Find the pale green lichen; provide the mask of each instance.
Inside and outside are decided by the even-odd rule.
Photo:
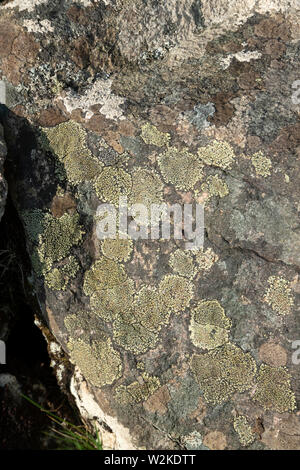
[[[290,313],[293,306],[294,302],[291,292],[290,283],[285,279],[281,277],[272,276],[268,279],[269,287],[267,290],[265,295],[264,300],[267,304],[271,306],[274,311],[281,315],[286,315]]]
[[[76,275],[80,268],[78,262],[74,256],[70,256],[63,265],[58,267],[51,270],[45,274],[45,282],[48,287],[54,290],[65,290],[70,280],[76,277]]]
[[[90,269],[86,271],[84,278],[83,290],[86,295],[91,296],[94,292],[119,286],[126,280],[127,276],[123,267],[119,263],[104,257],[94,262]]]
[[[198,250],[196,254],[196,263],[198,264],[200,272],[201,271],[206,271],[210,270],[213,265],[218,259],[218,255],[215,254],[211,248],[208,248],[205,252],[202,247],[202,249]]]
[[[94,187],[97,195],[101,200],[118,206],[120,197],[129,195],[131,191],[132,187],[132,180],[130,174],[121,168],[111,167],[106,167],[100,174],[97,178],[94,183]]]
[[[234,345],[229,343],[218,348],[203,354],[193,354],[190,365],[191,370],[204,395],[205,400],[213,405],[220,404],[229,400],[232,395],[237,392],[241,393],[249,389],[253,384],[256,371],[256,364],[250,353],[244,353],[241,349]]]
[[[104,256],[110,259],[118,261],[127,261],[129,258],[133,248],[132,240],[124,238],[124,239],[119,238],[113,239],[108,238],[103,240],[101,244],[101,249]]]
[[[202,301],[192,310],[192,314],[190,326],[191,338],[193,344],[197,347],[210,350],[218,347],[228,342],[228,336],[231,325],[231,321],[226,316],[224,310],[217,300],[210,300],[208,301]]]
[[[291,376],[284,367],[275,367],[264,364],[262,364],[260,368],[257,380],[257,384],[253,399],[258,402],[265,410],[270,409],[282,413],[296,409],[296,401],[295,396],[291,389]]]
[[[123,314],[124,312],[128,312],[132,307],[135,290],[134,287],[134,280],[128,279],[121,284],[111,288],[99,290],[92,294],[90,300],[90,304],[92,311],[104,320],[110,322],[114,321],[118,316]]]
[[[120,378],[122,374],[122,363],[120,355],[112,346],[110,338],[103,334],[103,338],[100,340],[93,341],[89,344],[81,339],[76,339],[70,338],[67,346],[70,352],[71,361],[78,366],[85,378],[93,385],[99,387],[112,384],[116,380]]]
[[[193,296],[193,284],[189,280],[177,275],[166,275],[162,280],[159,285],[159,293],[166,310],[177,313],[183,311],[188,307]]]
[[[231,146],[227,142],[214,140],[212,143],[207,146],[199,148],[198,155],[201,161],[207,165],[219,167],[223,169],[230,168],[234,160],[235,155]]]
[[[52,269],[52,270],[45,274],[45,282],[48,287],[53,290],[64,290],[65,288],[65,280],[63,274],[56,268]]]
[[[180,150],[174,147],[170,147],[158,157],[158,163],[162,174],[166,182],[174,185],[176,189],[187,191],[192,190],[195,185],[203,176],[202,169],[202,165],[198,158],[186,149]]]
[[[239,440],[243,447],[244,446],[248,446],[255,441],[255,433],[253,432],[251,427],[248,422],[246,417],[242,415],[235,417],[233,425],[234,429],[238,435]]]
[[[252,163],[255,168],[256,172],[257,175],[265,177],[269,176],[271,174],[270,169],[272,168],[272,164],[271,160],[264,155],[262,151],[260,151],[252,155],[251,160]]]
[[[225,181],[224,181],[216,175],[212,175],[214,176],[209,176],[207,180],[201,187],[202,191],[207,192],[211,198],[211,196],[217,196],[221,198],[222,198],[229,194],[229,190],[227,185]]]
[[[150,145],[154,145],[160,147],[164,146],[169,144],[170,138],[170,134],[166,133],[160,131],[154,126],[148,123],[141,127],[143,128],[142,129],[141,136],[145,143]]]
[[[147,329],[143,325],[138,322],[138,318],[136,318],[134,322],[134,317],[133,312],[124,312],[121,317],[121,314],[114,323],[113,327],[114,341],[120,346],[126,350],[130,351],[136,354],[144,353],[150,349],[154,348],[156,346],[158,339],[158,333]]]
[[[34,209],[32,210],[26,210],[21,213],[21,216],[25,225],[26,234],[31,241],[37,243],[39,239],[39,235],[43,233],[44,227],[44,221],[45,213],[40,209]]]
[[[147,373],[143,373],[139,381],[136,381],[127,386],[121,385],[118,387],[116,389],[115,397],[118,403],[125,405],[143,402],[147,400],[160,386],[160,382],[158,377],[148,375]]]
[[[195,274],[195,270],[193,258],[191,254],[184,251],[185,250],[178,249],[170,255],[169,264],[172,269],[181,276],[189,278],[193,278]]]
[[[133,185],[131,194],[129,199],[131,204],[144,204],[148,208],[150,208],[151,204],[158,204],[162,203],[163,199],[163,183],[159,175],[155,171],[142,168],[140,168],[133,171],[132,176]]]
[[[70,121],[62,123],[54,127],[42,129],[48,145],[50,149],[64,166],[68,180],[72,183],[77,184],[86,180],[92,180],[101,172],[103,165],[97,158],[93,156],[91,152],[86,145],[86,134],[82,126],[74,121],[70,120]]]
[[[38,251],[39,259],[43,266],[45,272],[49,271],[54,262],[59,261],[66,257],[73,246],[78,245],[81,241],[84,233],[79,223],[79,216],[77,213],[71,215],[66,213],[58,219],[49,214],[45,214],[43,224],[44,228],[43,232],[39,237],[39,244]]]

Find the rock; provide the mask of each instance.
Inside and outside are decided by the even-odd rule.
[[[7,151],[6,145],[3,136],[3,128],[0,123],[0,221],[4,213],[7,194],[7,184],[3,174],[3,166]]]
[[[287,431],[279,442],[276,438],[278,415],[290,414],[299,423],[299,386],[297,365],[292,363],[292,343],[300,338],[297,310],[300,295],[299,270],[299,135],[297,1],[224,1],[168,0],[163,5],[148,1],[52,1],[14,1],[1,5],[0,70],[14,98],[4,123],[10,159],[6,168],[13,201],[23,225],[32,269],[32,285],[41,310],[40,316],[75,367],[70,389],[85,420],[96,419],[107,448],[194,449],[299,448],[299,435]],[[114,214],[118,214],[120,197],[132,204],[143,203],[147,210],[140,215],[140,234],[146,238],[147,211],[154,204],[204,204],[204,248],[199,231],[198,245],[190,250],[191,233],[183,232],[174,215],[175,235],[161,237],[154,227],[152,239],[135,239],[132,226],[131,238],[118,237],[99,240],[100,231],[109,228],[114,232]],[[101,204],[109,204],[110,218],[101,223]],[[55,356],[55,369],[62,371]],[[14,46],[5,41],[8,34]]]

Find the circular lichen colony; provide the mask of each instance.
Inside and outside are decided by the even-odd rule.
[[[271,409],[281,413],[288,411],[293,411],[296,407],[296,401],[295,396],[291,389],[291,377],[285,368],[281,367],[277,368],[268,365],[262,364],[259,370],[257,385],[253,399],[261,404],[264,409]]]
[[[255,168],[256,172],[257,175],[265,177],[269,176],[271,173],[270,171],[272,167],[272,163],[270,159],[268,158],[261,151],[252,155],[251,160],[252,163]]]
[[[94,157],[86,145],[86,135],[84,130],[81,125],[71,120],[69,121],[58,125],[52,128],[44,128],[43,132],[46,137],[47,143],[49,148],[64,165],[68,180],[72,183],[77,184],[86,180],[92,180],[101,172],[103,164],[98,159]]]
[[[167,145],[168,145],[170,139],[170,135],[168,133],[164,133],[160,131],[154,126],[148,123],[146,123],[142,128],[141,137],[146,144],[153,145],[160,147]]]
[[[118,206],[120,197],[127,196],[130,194],[132,187],[132,180],[130,175],[126,171],[121,168],[111,167],[106,167],[101,173],[95,181],[94,186],[97,195],[101,200]]]
[[[119,286],[126,280],[127,276],[123,267],[118,263],[114,261],[104,257],[95,262],[89,270],[85,274],[84,279],[83,290],[86,295],[91,296],[95,291],[99,291]]]
[[[134,182],[132,190],[130,197],[130,202],[133,204],[137,204],[142,203],[148,208],[150,208],[151,204],[157,204],[162,203],[163,199],[163,183],[160,177],[156,172],[147,169],[141,168],[136,170],[132,174],[132,181]]]
[[[255,439],[255,433],[254,433],[245,416],[240,415],[240,416],[235,417],[233,426],[238,435],[239,439],[239,440],[243,446],[247,446],[251,444]]]
[[[119,238],[113,239],[108,238],[103,240],[101,244],[101,249],[104,256],[110,259],[118,261],[127,261],[129,258],[133,248],[132,240],[124,238],[124,239]]]
[[[227,342],[228,342],[228,335],[231,324],[230,320],[226,316],[224,310],[217,300],[213,300],[211,301],[201,301],[192,312],[190,327],[191,337],[193,344],[197,347],[210,350],[218,347]]]
[[[264,299],[267,304],[271,306],[274,311],[281,315],[286,315],[290,313],[293,306],[294,302],[291,292],[290,283],[282,277],[271,276],[268,280],[269,286]]]
[[[193,258],[191,254],[187,253],[183,250],[179,249],[170,255],[169,263],[171,267],[175,272],[184,277],[191,278],[193,278],[195,274],[195,270]]]
[[[215,140],[212,143],[205,147],[201,147],[198,151],[198,155],[201,161],[207,165],[219,167],[223,169],[230,168],[234,160],[235,156],[232,148],[227,142],[223,141],[219,141]]]
[[[158,163],[162,174],[166,182],[174,185],[176,189],[187,191],[192,190],[194,186],[203,176],[202,169],[202,165],[198,158],[186,149],[180,150],[174,147],[170,147],[158,157]]]
[[[146,400],[160,387],[160,382],[158,378],[150,376],[144,372],[141,377],[141,382],[136,381],[127,386],[121,385],[116,388],[115,396],[119,403],[126,405],[132,403],[138,403]]]
[[[222,198],[229,194],[229,190],[227,184],[220,178],[216,175],[212,175],[214,176],[209,176],[207,180],[201,187],[201,189],[205,192],[207,192],[210,197],[215,196]]]
[[[203,391],[205,400],[213,405],[220,404],[229,400],[232,395],[237,392],[243,392],[249,389],[253,384],[256,371],[256,364],[250,353],[245,353],[239,348],[232,344],[228,344],[201,355],[195,353],[192,357],[190,366],[195,379]]]
[[[193,295],[193,285],[190,281],[186,279],[181,276],[173,275],[166,275],[160,283],[159,286],[159,294],[161,295],[162,301],[166,309],[171,311],[177,313],[184,310],[188,307]]]
[[[91,295],[90,302],[90,306],[93,312],[104,320],[109,322],[113,321],[123,314],[124,312],[128,312],[132,307],[135,289],[133,280],[128,279],[123,283],[111,288],[106,289],[98,290]]]
[[[89,344],[80,339],[73,339],[71,338],[67,345],[70,352],[70,356],[73,363],[77,365],[86,379],[90,381],[95,386],[100,387],[111,384],[116,380],[122,376],[122,362],[119,354],[112,346],[111,339],[104,335],[102,340],[93,341]]]

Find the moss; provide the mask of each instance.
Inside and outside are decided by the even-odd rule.
[[[221,179],[216,175],[212,176],[209,176],[206,183],[204,183],[201,187],[202,191],[207,192],[208,192],[209,196],[217,196],[221,198],[222,198],[229,194],[229,190],[227,184]]]
[[[211,166],[215,166],[224,169],[230,168],[234,160],[235,155],[231,146],[227,142],[223,141],[219,141],[215,140],[212,143],[205,147],[201,147],[198,151],[198,155],[201,161],[206,164]]]
[[[160,132],[156,127],[148,123],[141,127],[143,128],[142,129],[141,136],[145,143],[150,145],[154,145],[160,147],[164,147],[162,146],[168,145],[170,139],[170,135],[167,133]]]
[[[160,283],[159,286],[159,292],[161,296],[163,304],[167,310],[173,312],[177,313],[184,310],[188,307],[191,300],[193,296],[193,287],[192,283],[188,280],[180,276],[174,275],[166,275]]]
[[[244,446],[247,446],[251,444],[255,439],[255,435],[245,416],[241,415],[235,418],[233,423],[234,429],[237,433],[239,438],[240,443]]]
[[[256,172],[257,175],[261,176],[266,177],[271,174],[270,169],[272,168],[272,164],[271,160],[264,155],[262,151],[260,151],[252,155],[251,160],[252,163],[255,168]]]
[[[83,232],[79,223],[79,215],[77,214],[70,215],[66,213],[61,218],[56,218],[49,214],[45,214],[43,223],[44,227],[42,235],[39,235],[39,242],[38,253],[40,262],[44,265],[44,272],[49,271],[54,262],[59,261],[66,257],[73,245],[78,245],[82,239]]]
[[[281,277],[272,276],[268,279],[269,287],[266,292],[264,299],[265,302],[272,307],[273,310],[279,314],[284,315],[289,314],[294,304],[293,298],[291,294],[290,282]]]
[[[196,252],[196,263],[198,264],[200,272],[201,271],[206,271],[210,270],[214,263],[218,260],[218,256],[215,254],[211,248],[209,248],[205,251],[204,252],[203,248]]]
[[[179,249],[172,253],[169,260],[169,263],[172,269],[177,273],[182,276],[189,278],[193,278],[195,274],[195,269],[192,255],[189,253],[187,253],[183,250]]]
[[[237,392],[243,392],[249,389],[253,384],[256,371],[256,365],[254,360],[249,353],[244,353],[241,349],[234,345],[230,344],[225,345],[201,355],[195,354],[192,357],[190,366],[195,378],[203,392],[205,400],[213,405],[220,404],[229,400],[232,395]]]
[[[122,376],[122,364],[120,355],[112,346],[111,339],[104,334],[102,340],[93,341],[89,344],[80,339],[75,339],[71,338],[67,345],[70,352],[70,356],[73,363],[77,365],[86,379],[93,385],[99,387],[111,384],[116,380]]]
[[[174,147],[170,147],[158,157],[158,163],[162,174],[166,182],[174,185],[176,189],[183,190],[192,190],[194,186],[203,176],[202,169],[202,165],[197,157],[191,153],[187,149],[179,150]]]
[[[291,379],[290,375],[284,367],[275,368],[275,367],[263,364],[260,368],[257,381],[257,386],[253,398],[256,401],[265,409],[271,409],[281,413],[288,411],[293,411],[296,407],[296,403],[295,396],[291,389],[291,385],[290,381]]]
[[[114,320],[124,313],[129,311],[132,307],[135,289],[134,288],[134,281],[128,278],[125,282],[112,288],[105,289],[101,290],[97,290],[90,298],[90,304],[92,311],[104,320],[110,322]]]
[[[97,158],[93,157],[91,152],[86,145],[86,135],[85,131],[80,124],[79,124],[71,120],[50,128],[45,128],[42,130],[47,139],[49,148],[57,157],[64,166],[67,175],[67,179],[72,183],[77,184],[85,180],[92,180],[101,172],[103,165]]]
[[[96,291],[100,291],[104,289],[107,289],[119,286],[126,280],[127,276],[123,267],[118,263],[112,260],[103,257],[95,262],[90,269],[86,271],[84,278],[83,290],[86,295],[90,296]]]
[[[122,385],[117,387],[115,396],[118,402],[124,405],[137,403],[145,401],[160,387],[160,382],[158,378],[153,376],[149,376],[147,373],[143,373],[140,379],[140,381],[136,381],[127,386]]]
[[[205,349],[213,349],[218,347],[227,342],[228,342],[228,331],[231,325],[231,321],[226,316],[224,310],[217,300],[210,300],[208,301],[201,301],[192,312],[191,323],[190,322],[191,339],[194,345],[197,347]]]
[[[124,170],[120,168],[110,167],[106,167],[98,177],[95,181],[94,186],[97,196],[103,201],[114,204],[118,206],[119,204],[119,198],[122,196],[127,196],[130,194],[132,187],[132,180],[130,175]]]
[[[108,238],[101,242],[101,249],[104,256],[110,259],[118,261],[126,261],[128,260],[133,248],[132,240],[128,239],[122,239],[118,238],[114,239],[108,239]]]

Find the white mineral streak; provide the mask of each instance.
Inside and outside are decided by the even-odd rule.
[[[233,58],[235,58],[240,62],[248,62],[251,60],[259,59],[260,58],[262,54],[260,52],[256,51],[240,51],[240,52],[227,55],[226,57],[221,59],[221,65],[224,70],[228,68]]]
[[[49,0],[12,0],[14,1],[8,3],[1,7],[0,8],[6,9],[7,8],[18,8],[20,12],[21,11],[28,10],[26,11],[30,12],[34,11],[35,7],[42,4],[48,3]]]
[[[115,95],[111,92],[112,80],[108,79],[107,80],[101,79],[97,79],[95,83],[88,88],[86,90],[82,95],[72,91],[67,92],[63,100],[65,106],[68,113],[72,113],[73,110],[80,109],[86,114],[86,119],[90,119],[93,115],[93,112],[89,109],[94,105],[100,105],[100,112],[109,119],[116,120],[124,120],[123,111],[120,107],[124,102],[124,98]]]
[[[128,429],[121,424],[118,419],[105,413],[100,407],[89,390],[85,381],[78,368],[76,367],[70,383],[70,390],[75,399],[79,411],[84,420],[95,425],[99,431],[102,441],[104,450],[137,450],[132,441],[132,438]],[[100,423],[105,423],[112,431],[112,433],[106,430]]]
[[[28,32],[37,33],[41,33],[43,34],[54,31],[54,27],[52,26],[50,21],[46,19],[39,21],[29,20],[25,20],[23,21],[23,25],[26,29]]]

